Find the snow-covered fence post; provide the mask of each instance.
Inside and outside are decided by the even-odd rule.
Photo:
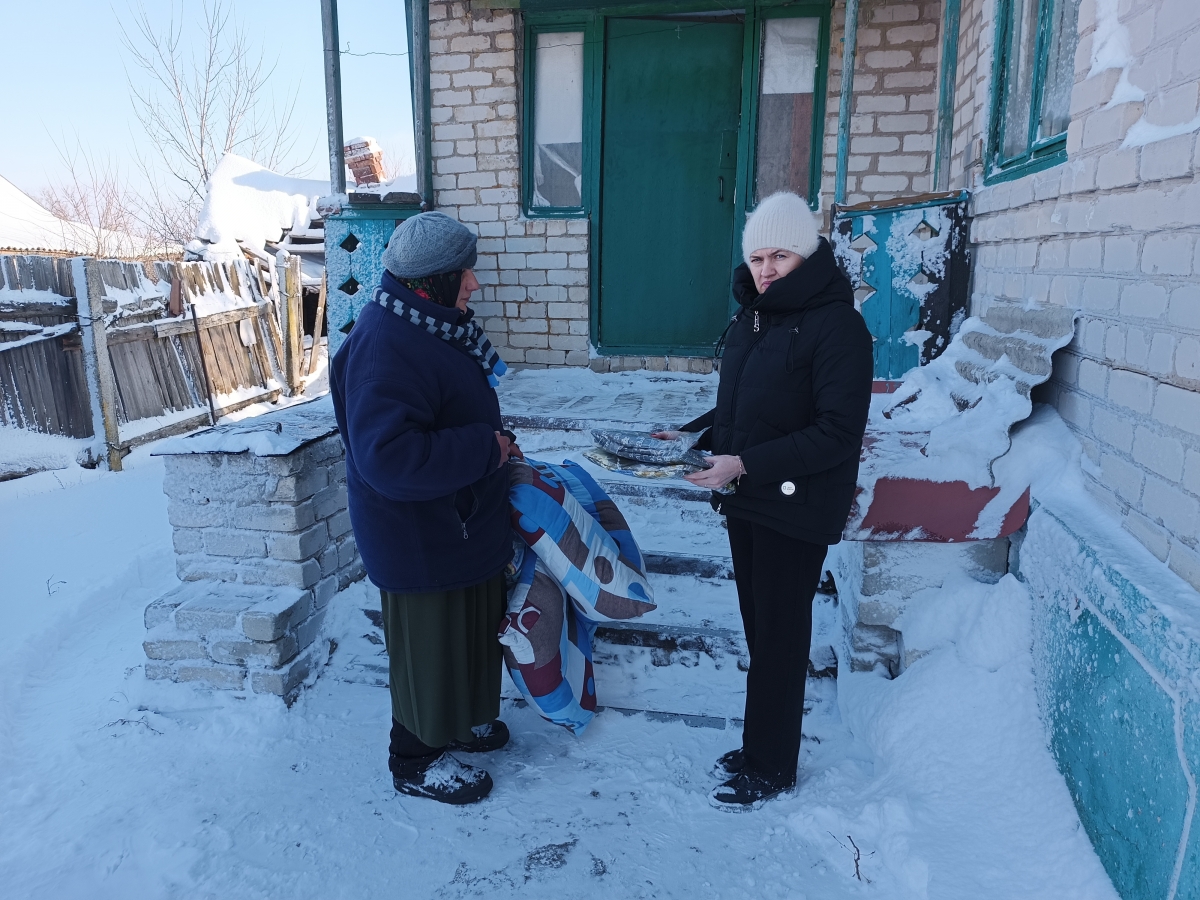
[[[283,349],[283,367],[287,391],[290,396],[297,392],[301,385],[300,369],[303,355],[302,340],[302,296],[301,259],[280,248],[276,260],[276,293],[281,326]]]
[[[73,261],[74,286],[79,312],[89,386],[93,393],[93,415],[96,437],[103,435],[107,463],[110,471],[122,471],[117,406],[117,392],[111,359],[109,355],[103,308],[104,286],[98,260],[81,258]]]
[[[295,254],[288,258],[285,283],[287,301],[288,317],[289,368],[287,374],[289,389],[293,394],[299,392],[302,387],[301,371],[303,356],[303,318],[301,258]]]

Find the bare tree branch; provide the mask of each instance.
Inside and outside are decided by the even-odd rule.
[[[170,19],[163,28],[155,25],[143,3],[130,9],[129,21],[120,23],[127,60],[126,72],[135,113],[157,159],[154,165],[142,156],[138,163],[151,186],[143,206],[144,217],[154,221],[152,230],[182,244],[193,237],[195,220],[206,195],[206,186],[218,162],[226,153],[239,153],[271,169],[280,169],[293,157],[299,133],[294,118],[298,87],[280,103],[267,91],[277,64],[267,65],[261,47],[256,48],[245,26],[233,19],[230,0],[204,0],[198,23],[201,37],[193,42],[184,41],[187,28],[181,14],[177,20],[173,4]],[[185,53],[184,43],[191,43],[195,49]],[[285,172],[292,173],[300,166],[290,166]]]
[[[75,147],[69,150],[55,142],[66,176],[45,189],[38,198],[44,207],[61,220],[64,238],[87,254],[105,258],[121,257],[143,259],[167,253],[166,243],[158,239],[158,235],[144,227],[138,215],[140,200],[129,187],[116,162],[100,159],[83,149],[77,137]]]

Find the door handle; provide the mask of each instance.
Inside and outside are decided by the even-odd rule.
[[[725,184],[723,176],[718,176],[718,202],[724,202]]]

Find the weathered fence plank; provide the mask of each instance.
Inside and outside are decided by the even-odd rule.
[[[80,438],[103,437],[114,469],[128,447],[208,421],[207,398],[200,353],[191,319],[193,307],[199,311],[198,324],[218,413],[279,396],[285,380],[280,362],[282,350],[276,313],[260,271],[251,271],[246,263],[137,263],[0,254],[0,329],[7,322],[7,343],[0,338],[0,424]],[[178,314],[172,316],[167,306],[172,284],[181,285]],[[73,333],[36,331],[74,323]],[[111,425],[98,412],[111,412]]]

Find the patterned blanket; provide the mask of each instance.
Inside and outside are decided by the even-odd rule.
[[[592,640],[598,621],[634,618],[656,608],[639,549],[619,508],[579,465],[565,461],[562,466],[529,460],[510,463],[510,497],[514,530],[518,538],[507,614],[498,635],[513,682],[543,717],[579,735],[595,715],[596,697],[592,657]]]

